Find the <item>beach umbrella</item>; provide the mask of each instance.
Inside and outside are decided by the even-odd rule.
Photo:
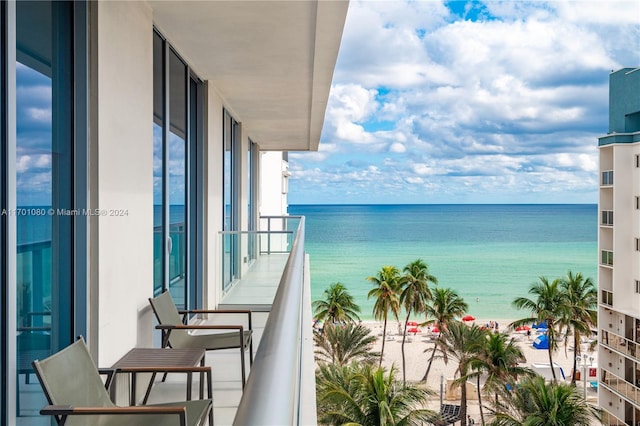
[[[547,335],[539,335],[534,341],[532,346],[536,349],[547,349],[549,348],[549,344],[548,337]]]
[[[409,321],[405,324],[407,324],[407,326],[411,327],[415,327],[419,324],[415,321]]]
[[[440,331],[438,327],[436,326],[434,326],[431,330],[431,332],[435,333],[439,333]]]
[[[467,315],[462,318],[462,321],[466,322],[467,321],[474,321],[475,319],[475,317],[471,315]]]
[[[421,333],[421,330],[419,328],[415,327],[408,329],[408,333],[412,333],[414,334]]]
[[[532,328],[526,325],[520,325],[522,326],[518,326],[515,330],[517,332],[525,332],[530,330]]]

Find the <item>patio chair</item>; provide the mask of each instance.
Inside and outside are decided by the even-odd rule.
[[[156,328],[162,330],[162,347],[181,348],[201,348],[207,350],[215,350],[240,348],[241,364],[242,386],[243,390],[246,381],[245,360],[245,350],[249,350],[250,367],[253,361],[252,324],[251,310],[194,310],[178,311],[169,292],[165,291],[160,295],[149,300],[158,322]],[[248,314],[247,329],[242,325],[186,324],[190,314]],[[190,334],[189,330],[205,330],[218,332],[203,334]]]
[[[39,414],[54,417],[58,425],[75,425],[118,426],[122,425],[143,426],[195,426],[203,424],[204,420],[209,416],[209,424],[213,425],[212,400],[208,399],[152,405],[125,407],[116,406],[111,400],[107,390],[115,372],[114,370],[98,370],[91,357],[84,341],[81,337],[73,344],[43,360],[32,362],[35,372],[50,405],[43,408]],[[101,378],[101,374],[107,374],[106,384]]]

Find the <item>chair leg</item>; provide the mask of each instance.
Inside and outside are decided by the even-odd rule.
[[[253,356],[253,337],[252,335],[250,342],[249,348],[250,362],[250,366],[252,366]]]
[[[244,391],[245,383],[245,358],[244,351],[245,351],[243,346],[240,347],[241,358],[241,362],[242,382],[242,388]]]

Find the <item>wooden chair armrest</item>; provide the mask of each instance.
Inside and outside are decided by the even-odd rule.
[[[211,373],[211,367],[207,366],[194,366],[186,367],[154,366],[149,367],[122,368],[122,372],[127,372],[134,369],[136,373],[151,373],[156,372],[179,373]]]
[[[178,312],[182,314],[187,313],[195,313],[200,314],[216,313],[244,314],[252,314],[251,310],[237,309],[233,309],[211,310],[203,310],[195,309],[193,310],[181,310]]]
[[[207,324],[195,325],[187,325],[181,324],[179,325],[157,325],[155,329],[166,330],[172,330],[176,329],[189,330],[191,329],[196,330],[206,330],[208,329],[213,330],[217,329],[224,330],[244,330],[244,326],[240,325],[211,325]]]
[[[252,330],[252,311],[243,309],[234,309],[212,310],[204,310],[195,309],[191,310],[179,310],[178,312],[183,315],[183,322],[187,318],[189,314],[247,314],[248,318],[248,329]]]
[[[117,406],[109,407],[80,407],[53,405],[49,405],[40,410],[40,415],[45,415],[54,416],[58,419],[58,423],[63,425],[66,421],[66,417],[72,415],[126,415],[124,414],[134,415],[138,414],[145,415],[153,414],[168,415],[173,414],[179,416],[179,426],[186,426],[186,406],[141,406],[121,407]]]
[[[134,406],[122,407],[118,406],[106,407],[76,407],[65,405],[48,405],[40,410],[40,414],[45,415],[95,415],[106,414],[106,415],[119,414],[186,414],[186,406]]]

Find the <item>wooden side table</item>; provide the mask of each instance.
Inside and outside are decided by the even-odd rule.
[[[192,376],[194,372],[200,374],[199,397],[203,399],[204,389],[204,379],[206,375],[208,395],[208,399],[212,397],[211,367],[204,367],[205,349],[140,348],[133,348],[111,367],[117,373],[129,373],[131,378],[130,389],[130,406],[136,406],[136,377],[138,373],[151,373],[152,375],[142,403],[146,404],[157,373],[187,373],[187,400],[191,400],[192,386]]]

